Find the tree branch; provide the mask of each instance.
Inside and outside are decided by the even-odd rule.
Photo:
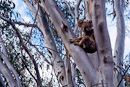
[[[78,25],[79,15],[79,6],[82,0],[78,0],[76,5],[75,8],[75,24],[74,31],[75,35],[78,29]]]
[[[25,66],[28,71],[35,81],[38,82],[34,75],[32,74],[27,65],[25,61],[25,59],[22,52],[22,48],[21,47],[21,52],[22,58],[21,59]],[[38,83],[37,82],[37,84],[38,84]]]
[[[82,0],[78,0],[76,5],[75,8],[75,18],[78,19],[79,19],[79,15],[78,10],[79,12],[79,6]]]
[[[68,0],[64,0],[64,1],[68,7],[71,14],[75,19],[75,15],[73,11],[72,10],[72,9],[67,1]]]
[[[76,65],[77,64],[73,63],[71,68],[72,74],[72,78],[74,86],[75,87],[79,87],[77,86],[75,81],[77,76]]]
[[[40,51],[39,50],[36,46],[37,45],[33,45],[29,40],[29,44],[34,47],[37,51],[38,52],[39,52],[41,56],[42,54],[42,56],[47,63],[51,65],[54,65],[52,63],[48,61],[48,59],[44,56],[42,52]]]
[[[19,76],[14,68],[10,62],[8,56],[6,49],[6,48],[3,41],[1,35],[0,37],[0,41],[2,48],[1,47],[2,52],[0,52],[0,54],[2,58],[11,72],[12,72],[16,80],[17,84],[18,87],[22,87],[21,84],[21,80],[20,82]]]
[[[5,82],[4,83],[1,73],[0,75],[0,87],[6,87]]]
[[[38,81],[38,85],[37,83],[38,86],[42,86],[42,83],[40,75],[38,68],[38,66],[33,56],[29,51],[25,44],[24,43],[22,38],[19,32],[18,33],[18,29],[16,28],[14,23],[6,18],[0,15],[0,18],[9,23],[10,25],[11,23],[11,25],[15,31],[19,39],[22,46],[27,53],[30,57],[34,65],[34,69],[35,68]]]
[[[7,81],[9,86],[12,87],[16,87],[15,81],[12,76],[8,68],[3,64],[1,60],[0,61],[0,71],[4,77],[5,77]],[[1,51],[0,53],[1,55]]]
[[[70,57],[69,53],[66,49],[66,56],[64,60],[66,72],[67,77],[66,75],[67,79],[67,83],[68,83],[67,87],[74,87],[74,84],[73,83],[71,70]]]
[[[38,0],[38,4],[37,2],[38,7],[36,11],[36,13],[34,19],[34,23],[32,24],[35,24],[37,17],[39,9],[39,3],[38,5],[39,1],[40,0]],[[31,31],[29,37],[26,43],[29,41],[32,33],[33,28],[32,26]]]
[[[122,81],[130,67],[129,65],[128,67],[121,78],[121,79],[118,84],[117,87],[119,87]]]
[[[14,22],[14,23],[19,25],[23,25],[27,27],[36,27],[37,29],[37,25],[36,24],[32,24],[19,22]]]

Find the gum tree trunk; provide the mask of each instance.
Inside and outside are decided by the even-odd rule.
[[[124,87],[123,82],[123,81],[120,83],[119,83],[122,78],[122,75],[120,75],[124,72],[122,72],[123,64],[124,48],[125,34],[125,29],[124,16],[123,18],[124,14],[124,9],[123,11],[124,4],[124,0],[114,0],[114,3],[116,15],[116,20],[117,32],[117,36],[115,45],[114,54],[114,59],[116,71],[115,69],[114,74],[114,87],[118,87],[116,86],[120,87]]]

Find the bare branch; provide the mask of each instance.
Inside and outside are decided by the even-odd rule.
[[[75,8],[75,17],[77,20],[79,16],[78,12],[79,10],[79,6],[82,0],[78,0],[76,5]]]
[[[52,65],[52,63],[48,61],[48,60],[41,51],[40,52],[39,49],[35,46],[37,45],[33,45],[29,40],[29,44],[34,47],[37,51],[37,52],[41,53],[39,54],[42,55],[42,56],[47,63],[51,65]]]
[[[71,14],[75,19],[75,15],[73,10],[72,12],[72,9],[67,1],[68,0],[64,0],[64,1],[68,7]]]
[[[21,59],[25,66],[28,71],[35,81],[37,82],[37,79],[35,77],[31,72],[28,67],[26,63],[25,64],[25,59],[22,52],[22,48],[21,47],[21,52],[22,58]],[[39,83],[37,83],[37,84],[38,84]]]
[[[109,35],[107,27],[106,18],[105,4],[105,0],[92,0],[92,18],[94,33],[96,43],[97,47],[98,51],[97,49],[99,64],[99,69],[101,73],[102,71],[103,76],[101,80],[99,81],[102,81],[102,79],[104,83],[107,83],[107,87],[108,86],[111,87],[113,87],[113,68],[114,64],[113,59],[111,45]],[[107,65],[107,67],[103,67],[103,65]],[[102,82],[98,82],[100,83]],[[105,86],[106,84],[104,84]],[[101,67],[103,68],[100,68]]]
[[[75,35],[78,29],[78,25],[79,13],[79,6],[82,0],[78,0],[76,5],[75,8],[75,25],[74,29],[74,33]]]
[[[32,24],[35,24],[37,17],[39,9],[39,4],[38,5],[38,9],[37,7],[36,13],[34,19],[34,23]],[[26,43],[29,41],[32,33],[33,28],[32,26],[31,31],[29,37]],[[37,1],[39,2],[39,0]]]
[[[89,10],[92,10],[91,7],[90,3],[91,5],[91,0],[84,0],[85,9],[84,12],[84,17],[88,20],[92,20],[92,16],[90,12],[92,12]]]
[[[122,81],[130,67],[129,65],[128,67],[125,71],[122,77],[121,78],[121,79],[118,84],[117,87],[119,87]]]
[[[15,22],[15,24],[27,26],[25,27],[36,27],[37,29],[37,25],[36,24],[32,24],[19,22]]]
[[[115,64],[121,68],[123,68],[122,64],[123,64],[124,51],[125,37],[125,26],[124,15],[124,11],[123,6],[124,8],[124,1],[126,0],[114,0],[114,8],[113,8],[115,12],[116,16],[116,20],[117,34],[115,45],[114,52],[114,58],[115,56],[114,60]],[[115,75],[113,76],[115,76],[114,80],[115,80],[114,86],[115,86],[119,85],[118,83],[120,83],[120,84],[120,86],[118,87],[124,87],[123,83],[124,84],[122,81],[121,84],[119,81],[122,80],[122,77],[120,73],[124,73],[120,70],[122,69],[119,69],[119,72],[115,73]]]

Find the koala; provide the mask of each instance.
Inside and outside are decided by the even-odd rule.
[[[83,37],[79,38],[70,39],[69,41],[70,43],[74,43],[74,44],[79,46],[84,49],[85,52],[88,53],[93,53],[97,51],[96,43],[95,40],[94,36],[94,32],[92,28],[93,27],[91,19],[89,22],[88,19],[85,23],[83,20],[79,20],[78,22],[78,26],[83,32]]]

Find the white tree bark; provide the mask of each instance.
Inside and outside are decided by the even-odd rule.
[[[15,81],[14,80],[8,68],[3,64],[1,60],[0,61],[0,71],[2,74],[6,79],[10,87],[16,87]]]
[[[123,82],[123,81],[120,83],[119,83],[122,78],[122,75],[121,74],[123,73],[121,69],[123,68],[123,63],[124,49],[125,34],[125,30],[124,15],[124,0],[114,0],[114,3],[116,15],[116,20],[117,32],[117,36],[115,45],[114,54],[114,59],[116,71],[115,69],[114,73],[114,85],[115,87],[119,84],[121,85],[118,87],[124,87]]]
[[[97,69],[99,83],[103,84],[102,85],[102,87],[113,87],[113,64],[114,66],[112,55],[112,51],[109,37],[107,27],[105,9],[105,0],[92,0],[92,19],[94,30],[94,34],[97,46],[97,49],[99,50],[97,50],[99,62],[98,71]]]

